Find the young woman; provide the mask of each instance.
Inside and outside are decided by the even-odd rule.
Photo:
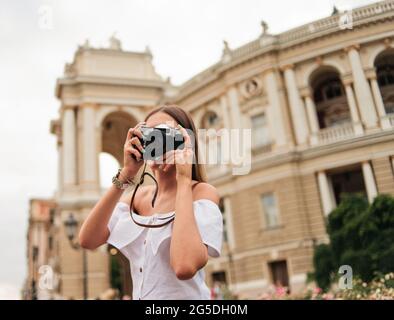
[[[186,129],[190,130],[197,137],[195,126],[189,114],[179,107],[173,105],[160,107],[152,111],[143,122],[128,131],[124,147],[124,166],[113,179],[114,183],[94,207],[81,227],[79,238],[80,244],[86,249],[94,249],[107,242],[120,250],[130,261],[133,284],[133,299],[210,299],[210,291],[205,283],[203,267],[207,264],[208,256],[218,257],[221,251],[223,223],[221,213],[218,206],[219,198],[216,188],[205,182],[202,164],[198,163],[198,140],[194,140],[194,148]],[[184,148],[165,153],[163,164],[156,161],[148,161],[157,183],[157,190],[155,190],[156,185],[141,186],[135,190],[135,197],[129,194],[123,194],[124,188],[137,174],[144,162],[143,157],[144,150],[138,137],[142,137],[139,127],[143,124],[150,127],[166,124],[181,131],[184,139]],[[151,205],[155,197],[154,207]]]

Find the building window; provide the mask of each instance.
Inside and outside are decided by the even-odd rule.
[[[287,267],[287,263],[284,259],[283,261],[277,261],[269,263],[269,267],[273,284],[277,287],[285,287],[289,288],[289,280]]]
[[[53,248],[53,238],[54,237],[50,236],[48,238],[48,246],[49,250],[52,250]]]
[[[224,198],[221,198],[219,204],[219,208],[222,214],[223,222],[223,241],[226,242],[228,241],[227,229],[225,215]]]
[[[320,129],[341,125],[343,125],[351,121],[350,113],[344,88],[338,72],[334,69],[329,71],[319,72],[317,76],[313,77],[310,85],[313,90],[313,99],[315,103],[318,120]]]
[[[251,117],[252,132],[252,145],[255,147],[259,147],[267,145],[269,145],[271,140],[269,131],[267,118],[265,113],[263,113],[258,115],[254,116]]]
[[[207,120],[209,125],[212,127],[216,125],[217,125],[217,124],[219,120],[219,119],[216,113],[210,113]]]
[[[218,126],[220,122],[219,120],[220,120],[218,116],[215,112],[209,111],[204,115],[204,116],[202,120],[202,125],[201,123],[202,128],[208,129],[209,128],[214,128]]]
[[[226,291],[227,284],[226,275],[225,271],[216,271],[211,274],[212,280],[211,295],[211,299],[214,300],[223,300]]]
[[[343,96],[344,96],[344,92],[342,86],[342,85],[339,79],[330,79],[325,82],[321,84],[321,86],[316,89],[314,95],[315,93],[315,102],[319,103],[318,102],[330,100]]]
[[[266,193],[268,194],[263,194],[261,197],[261,201],[264,213],[265,221],[265,226],[268,228],[274,227],[278,225],[278,213],[276,199],[273,193]]]
[[[367,200],[367,193],[364,181],[362,170],[359,166],[358,168],[350,169],[344,171],[328,174],[331,182],[336,205],[339,205],[346,196],[350,194],[358,194],[363,195]]]
[[[379,85],[386,112],[389,114],[394,113],[394,97],[393,93],[394,81],[394,56],[392,51],[386,51],[378,57],[375,63],[375,67],[377,76],[377,80]]]
[[[54,224],[55,214],[55,210],[56,209],[52,208],[50,210],[50,219],[49,221],[52,226]]]
[[[37,261],[38,256],[39,252],[39,250],[38,246],[33,246],[32,249],[32,258],[33,262]]]
[[[213,283],[217,282],[225,284],[227,284],[226,276],[226,272],[224,271],[217,271],[212,273],[212,281]]]
[[[394,84],[394,64],[392,64],[386,63],[388,64],[384,64],[377,67],[377,77],[380,88],[381,87],[392,85]]]

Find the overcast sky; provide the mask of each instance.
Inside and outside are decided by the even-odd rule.
[[[180,84],[220,59],[224,38],[228,41],[231,48],[235,48],[258,37],[261,31],[260,23],[262,19],[268,23],[270,32],[275,34],[314,20],[330,15],[334,4],[340,9],[347,9],[374,2],[366,0],[318,0],[277,0],[273,1],[259,0],[139,0],[111,1],[85,0],[30,1],[0,0],[0,156],[0,262],[0,298],[17,298],[26,275],[26,234],[28,214],[28,199],[32,197],[51,197],[55,189],[57,172],[57,159],[55,139],[49,132],[50,119],[57,118],[59,103],[54,96],[55,79],[63,74],[64,63],[70,62],[78,45],[89,39],[93,47],[108,47],[108,39],[115,32],[125,50],[143,51],[148,44],[153,54],[153,62],[158,73],[165,77],[170,76],[174,84]],[[43,21],[43,14],[49,10],[49,20]]]

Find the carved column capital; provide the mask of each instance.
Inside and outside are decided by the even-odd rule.
[[[360,49],[360,45],[358,44],[353,44],[351,45],[350,45],[344,48],[344,51],[347,53],[353,49],[357,51],[361,50]]]
[[[292,69],[290,70],[294,70],[294,66],[295,68],[294,64],[286,64],[281,66],[280,65],[280,70],[284,72],[287,70]]]

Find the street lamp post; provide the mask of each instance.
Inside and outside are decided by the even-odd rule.
[[[86,250],[81,247],[77,241],[75,241],[76,236],[78,228],[78,222],[75,218],[73,214],[74,213],[70,213],[68,217],[64,222],[64,224],[67,236],[69,240],[71,247],[76,250],[82,250],[83,260],[83,296],[84,300],[88,300],[88,288],[87,267],[87,257]]]
[[[32,280],[31,287],[32,285],[31,294],[31,299],[33,300],[37,300],[37,287],[36,278],[37,270],[36,270],[38,254],[38,250],[39,250],[37,246],[33,246],[32,249],[32,259],[33,263],[32,268],[33,269]]]

